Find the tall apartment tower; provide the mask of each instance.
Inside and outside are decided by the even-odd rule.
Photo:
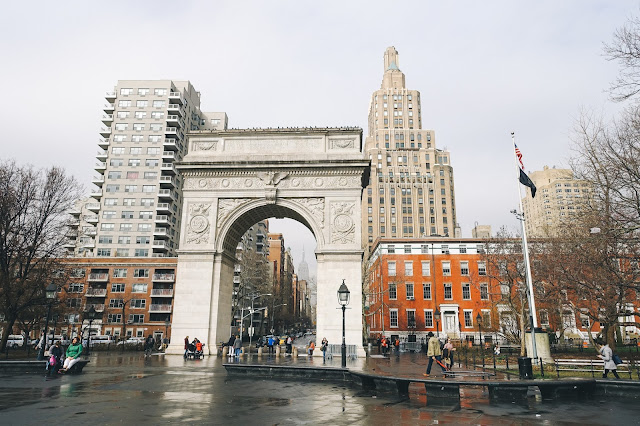
[[[544,166],[542,171],[531,172],[529,176],[535,185],[537,190],[536,197],[532,199],[530,189],[527,187],[527,194],[522,200],[525,217],[525,227],[528,237],[548,237],[555,236],[569,222],[578,215],[591,198],[592,186],[588,182],[575,179],[573,173],[570,169],[560,169]]]
[[[185,134],[192,130],[224,130],[228,126],[226,113],[207,113],[200,111],[200,95],[189,81],[152,80],[121,80],[113,92],[107,92],[102,122],[106,126],[99,131],[101,136],[95,169],[98,174],[93,181],[97,188],[91,192],[92,199],[80,203],[73,213],[77,219],[74,224],[77,231],[72,231],[76,244],[68,246],[71,255],[78,257],[175,257],[179,240],[182,200],[181,177],[173,162],[181,161],[187,150]]]
[[[416,238],[428,236],[453,236],[456,225],[454,178],[449,151],[436,148],[435,131],[422,129],[421,102],[420,91],[406,89],[404,73],[399,69],[399,57],[395,47],[388,47],[384,54],[384,71],[381,88],[373,93],[370,104],[368,119],[368,134],[365,141],[365,149],[372,163],[371,178],[363,205],[363,244],[370,252],[376,238]]]

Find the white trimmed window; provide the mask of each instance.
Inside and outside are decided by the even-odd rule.
[[[389,313],[390,321],[390,327],[395,328],[399,327],[398,326],[398,310],[396,309],[390,309]]]

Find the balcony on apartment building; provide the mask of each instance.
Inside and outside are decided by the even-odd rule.
[[[155,219],[154,220],[156,225],[159,226],[170,226],[170,219],[168,215],[156,215]]]
[[[100,161],[106,162],[107,156],[108,158],[108,154],[107,152],[103,150],[99,150],[96,154],[96,159],[98,159]]]
[[[72,228],[77,228],[80,224],[80,219],[75,217],[69,221],[68,226]]]
[[[101,128],[99,132],[101,136],[102,136],[105,138],[109,137],[111,135],[112,131],[111,127],[104,127],[106,128]]]
[[[174,163],[162,163],[161,167],[161,171],[165,173],[168,173],[172,175],[175,175],[177,172],[173,164]]]
[[[105,297],[107,293],[107,289],[105,288],[93,288],[91,287],[87,289],[85,293],[85,297]]]
[[[107,166],[106,162],[97,162],[93,169],[99,172],[103,172],[105,171]]]
[[[104,105],[103,109],[105,113],[113,113],[115,109],[115,104],[111,103],[109,103]]]
[[[169,203],[157,203],[156,207],[156,211],[160,213],[171,213],[171,207],[170,209],[171,204]]]
[[[180,92],[170,92],[169,95],[169,102],[173,104],[178,104],[183,105],[184,103],[184,98]]]
[[[170,104],[169,104],[167,109],[170,114],[182,116],[183,114],[182,108],[181,105],[174,103]]]
[[[169,249],[169,247],[168,242],[167,242],[163,240],[153,240],[152,244],[152,248],[155,250],[163,250],[165,251]]]
[[[158,238],[161,239],[165,238],[169,238],[170,236],[168,232],[168,228],[156,227],[153,232],[154,238]]]
[[[164,162],[168,162],[173,161],[177,159],[175,152],[171,151],[163,151],[162,157],[163,161]]]
[[[86,205],[85,203],[85,208],[90,211],[99,211],[100,209],[100,203],[87,203]]]
[[[83,312],[87,312],[93,307],[96,312],[103,312],[105,308],[105,305],[103,304],[86,304],[83,310],[85,311]]]
[[[97,230],[94,228],[88,228],[83,230],[83,234],[89,236],[96,236],[97,234]]]
[[[177,200],[172,190],[168,189],[160,189],[158,192],[158,198],[162,200],[169,201],[173,202]]]
[[[166,138],[163,142],[163,145],[165,150],[178,151],[179,148],[177,139],[170,138]]]
[[[100,139],[98,142],[98,146],[101,148],[107,150],[110,145],[110,139],[108,138],[104,139]]]
[[[91,272],[88,277],[88,281],[93,282],[107,282],[109,279],[109,273],[107,272]]]
[[[115,91],[107,91],[105,95],[105,99],[109,102],[114,102],[117,96],[117,92]]]
[[[172,305],[170,304],[151,304],[149,308],[149,313],[171,313],[172,311]]]
[[[159,181],[161,187],[170,187],[175,188],[176,186],[176,181],[173,177],[169,176],[161,176]]]
[[[112,123],[114,119],[113,114],[104,114],[101,119],[101,120],[106,126],[110,126]]]
[[[95,189],[91,191],[90,196],[91,197],[96,199],[100,199],[103,195],[103,193],[102,189]]]
[[[91,224],[97,224],[99,220],[99,219],[98,215],[84,215],[83,218],[84,221]]]
[[[151,291],[151,297],[173,297],[173,289],[169,288],[153,288]]]
[[[166,121],[167,125],[177,127],[182,127],[183,125],[182,118],[177,115],[168,115],[166,119]]]
[[[156,270],[152,276],[152,281],[155,282],[167,283],[171,283],[175,282],[175,272],[172,268],[168,270]]]
[[[165,134],[166,135],[170,137],[178,137],[179,133],[178,132],[178,128],[176,127],[166,127],[164,132]]]
[[[96,176],[92,178],[92,183],[96,185],[97,186],[102,187],[105,181],[105,180],[103,175],[99,176]]]

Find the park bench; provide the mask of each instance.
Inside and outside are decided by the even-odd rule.
[[[70,368],[67,372],[67,374],[81,374],[83,369],[90,361],[87,359],[81,359]]]
[[[596,372],[600,373],[604,373],[604,361],[601,359],[554,359],[554,362],[556,369],[558,379],[561,371],[574,372],[584,372],[591,373],[594,378]],[[623,373],[629,374],[631,380],[634,367],[640,379],[640,366],[632,361],[625,361],[621,364],[617,365],[618,374]]]

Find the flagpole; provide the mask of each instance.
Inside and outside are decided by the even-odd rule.
[[[522,197],[521,192],[521,184],[518,176],[517,186],[518,188],[519,214],[515,216],[520,220],[522,236],[522,247],[525,264],[525,274],[527,289],[528,299],[532,341],[532,358],[537,360],[537,351],[535,334],[535,330],[538,326],[537,319],[534,295],[533,290],[530,263],[529,258],[525,224],[524,225],[525,217],[523,211]],[[515,136],[514,131],[511,133],[514,149],[514,157],[519,174],[521,169],[519,160],[516,153]]]

